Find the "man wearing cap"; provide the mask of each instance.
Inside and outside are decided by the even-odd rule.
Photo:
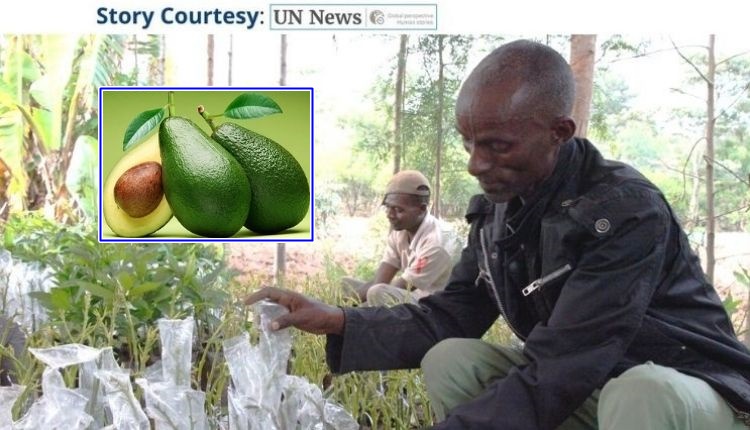
[[[456,103],[456,126],[468,155],[468,172],[476,178],[484,193],[471,199],[466,216],[471,225],[468,241],[445,289],[412,305],[347,308],[333,307],[288,290],[264,289],[247,298],[246,304],[267,298],[286,306],[291,312],[271,322],[271,329],[293,326],[309,332],[327,334],[327,362],[334,372],[421,367],[437,429],[568,430],[746,430],[750,424],[750,352],[738,339],[715,288],[708,282],[680,224],[659,188],[629,165],[605,159],[590,141],[575,136],[576,124],[570,115],[575,97],[572,70],[561,55],[543,44],[523,40],[505,44],[484,58],[461,86]],[[500,317],[524,344],[521,349],[485,342],[481,338]]]
[[[394,175],[388,183],[382,204],[391,227],[382,260],[377,270],[373,281],[365,282],[347,277],[342,280],[343,286],[351,291],[355,291],[359,299],[371,306],[393,305],[399,303],[416,303],[419,299],[442,289],[447,284],[451,267],[450,243],[451,235],[434,216],[428,213],[430,194],[429,182],[423,174],[414,170],[404,170]],[[400,276],[396,276],[400,270]]]

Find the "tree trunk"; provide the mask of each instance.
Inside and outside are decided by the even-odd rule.
[[[689,198],[687,219],[684,227],[688,232],[692,232],[700,223],[701,216],[700,211],[701,185],[701,168],[703,157],[704,147],[698,145],[695,149],[694,158],[690,160],[691,170],[691,189]]]
[[[214,78],[213,80],[214,72],[214,35],[209,33],[207,41],[207,86],[213,86]]]
[[[228,86],[232,86],[232,78],[233,56],[233,36],[231,33],[229,36],[228,64]]]
[[[403,102],[405,78],[405,73],[408,35],[400,35],[400,44],[398,56],[398,63],[395,87],[394,120],[394,174],[401,170],[402,149],[403,141],[401,131],[401,126],[403,114]]]
[[[444,72],[445,65],[443,55],[445,35],[438,35],[438,79],[437,83],[438,87],[438,102],[435,122],[437,134],[436,137],[436,157],[435,178],[433,202],[433,213],[435,217],[440,217],[440,192],[441,164],[443,140],[443,116],[445,91]]]
[[[285,264],[286,258],[285,247],[285,243],[277,243],[276,248],[276,252],[274,262],[274,284],[279,287],[283,287],[285,279]],[[287,78],[287,36],[282,33],[280,43],[280,75],[279,82],[280,86],[285,86]]]
[[[706,274],[709,282],[713,283],[714,279],[715,257],[715,218],[714,195],[714,127],[716,119],[714,111],[715,107],[715,71],[716,67],[715,52],[715,35],[709,35],[708,58],[707,85],[707,112],[706,135],[706,152],[705,156],[706,166],[706,209],[707,213],[706,240]]]
[[[576,135],[580,137],[586,137],[592,99],[593,89],[593,81],[596,41],[596,35],[571,35],[571,42],[570,64],[574,75],[576,96],[573,108],[572,117],[577,125]]]
[[[136,86],[139,85],[140,79],[139,81],[140,70],[139,65],[138,44],[138,40],[137,35],[133,35],[132,42],[132,46],[134,65],[135,82]]]
[[[159,61],[158,59],[159,65],[159,85],[165,85],[166,80],[165,75],[166,77],[166,54],[165,56],[166,48],[166,36],[161,34],[160,39],[160,46]]]
[[[287,36],[286,34],[281,34],[280,57],[280,73],[279,86],[286,86],[287,74],[287,51],[288,47]]]

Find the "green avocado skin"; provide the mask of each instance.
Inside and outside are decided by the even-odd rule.
[[[211,136],[239,161],[249,179],[253,197],[245,225],[249,229],[260,234],[271,234],[280,232],[296,225],[303,219],[309,210],[310,198],[309,183],[299,163],[284,147],[272,140],[234,123],[228,122],[220,125]]]
[[[234,235],[242,226],[247,217],[251,198],[249,182],[240,164],[226,151],[190,120],[179,117],[169,117],[162,122],[159,129],[159,140],[162,162],[164,191],[168,202],[179,222],[188,230],[195,234],[207,237],[228,237]]]

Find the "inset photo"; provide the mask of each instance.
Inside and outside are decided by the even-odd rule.
[[[247,241],[288,242],[313,240],[313,88],[221,88],[101,87],[99,94],[100,205],[99,210],[99,242],[243,242]]]

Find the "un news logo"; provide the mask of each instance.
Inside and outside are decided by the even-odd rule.
[[[384,24],[385,19],[384,17],[384,13],[380,10],[374,10],[369,14],[369,18],[371,22],[371,23],[375,24],[380,25]]]

